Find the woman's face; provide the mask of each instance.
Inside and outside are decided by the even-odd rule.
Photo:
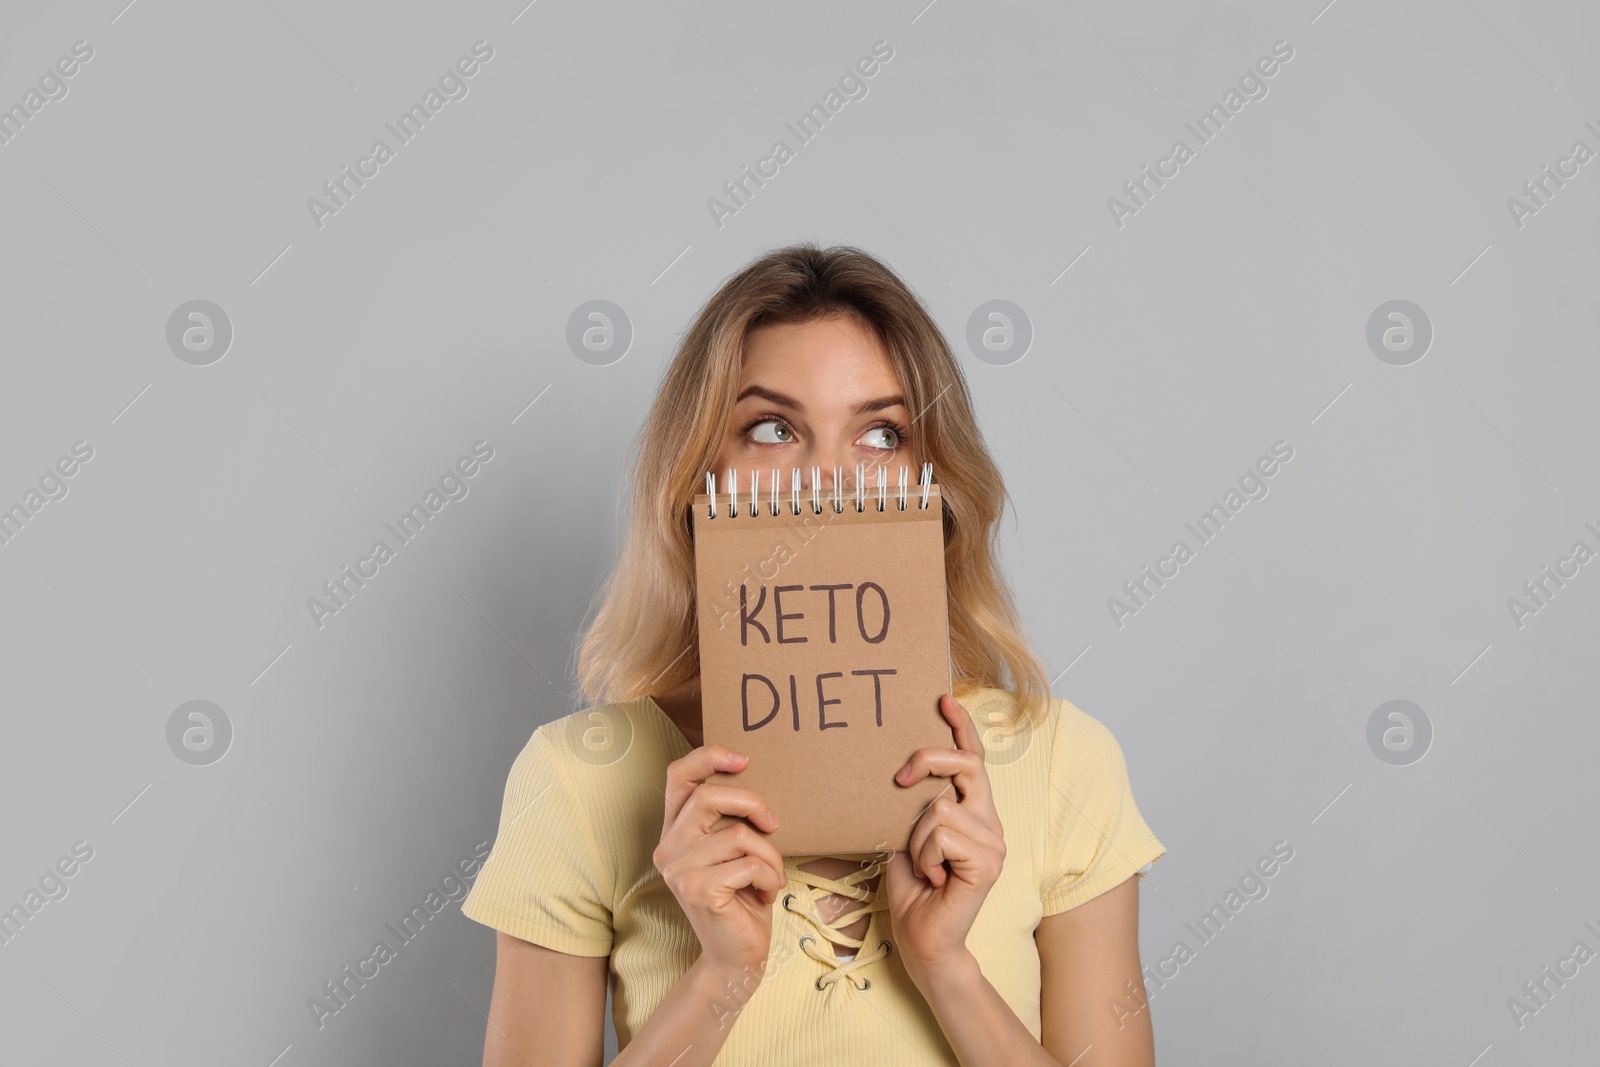
[[[919,475],[910,446],[910,414],[888,356],[873,333],[849,316],[832,316],[797,325],[767,325],[749,333],[735,395],[737,400],[713,469],[720,491],[725,491],[728,468],[737,468],[740,493],[749,493],[752,472],[759,473],[762,493],[771,492],[771,468],[780,468],[780,492],[789,492],[792,467],[801,468],[802,489],[812,489],[811,466],[820,466],[821,488],[833,487],[835,465],[843,468],[844,488],[854,490],[856,464],[865,464],[868,488],[877,485],[877,468],[888,468],[887,486],[896,487],[899,466],[909,467],[908,484],[917,485]]]

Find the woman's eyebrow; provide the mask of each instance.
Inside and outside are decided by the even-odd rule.
[[[805,413],[804,405],[796,399],[766,387],[752,384],[740,392],[736,399],[736,403],[750,396],[759,396],[774,404],[787,407],[799,413]],[[864,401],[856,406],[852,413],[861,414],[905,404],[903,396],[895,395]]]

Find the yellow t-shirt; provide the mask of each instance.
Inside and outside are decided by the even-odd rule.
[[[613,1017],[620,1047],[625,1047],[700,953],[696,934],[651,859],[661,831],[666,765],[691,751],[684,737],[649,696],[587,709],[537,728],[510,770],[496,843],[461,908],[466,917],[536,944],[578,956],[610,956]],[[966,939],[985,976],[1037,1039],[1040,1035],[1040,965],[1033,933],[1042,917],[1070,909],[1138,874],[1166,852],[1136,809],[1120,744],[1103,724],[1062,698],[1054,698],[1048,723],[1038,731],[1006,734],[994,726],[1015,720],[1015,699],[1001,688],[956,694],[985,735],[990,781],[1008,849],[1004,866]],[[958,1064],[933,1014],[893,951],[889,912],[873,911],[858,955],[871,958],[842,980],[822,981],[831,968],[846,966],[798,905],[782,893],[773,906],[772,944],[764,979],[754,993],[738,988],[709,1010],[733,1026],[715,1064],[765,1065],[860,1062],[915,1067]],[[797,878],[799,857],[786,857],[791,893],[806,898],[816,887]]]

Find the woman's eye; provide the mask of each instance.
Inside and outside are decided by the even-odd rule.
[[[770,444],[789,443],[792,439],[792,430],[786,425],[776,420],[766,420],[751,427],[749,432],[752,440],[757,443]],[[763,436],[770,434],[776,436]]]
[[[862,440],[870,447],[888,450],[893,450],[901,444],[898,434],[891,428],[886,426],[879,426],[869,431]]]

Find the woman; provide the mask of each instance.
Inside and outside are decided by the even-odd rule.
[[[1137,812],[1119,745],[1104,725],[1050,692],[1023,636],[993,549],[1006,495],[978,428],[962,373],[929,313],[890,269],[857,249],[796,246],[761,257],[723,285],[685,335],[635,445],[629,531],[577,660],[587,710],[538,728],[509,773],[498,838],[462,912],[500,931],[484,1064],[599,1065],[609,973],[620,1064],[979,1064],[1132,1067],[1155,1062],[1137,945],[1138,879],[1166,851]],[[901,786],[939,775],[955,786],[920,817],[907,850],[887,858],[781,857],[766,838],[777,821],[759,794],[704,779],[746,766],[740,753],[701,743],[690,505],[707,471],[863,468],[874,486],[879,468],[918,470],[930,461],[943,496],[954,693],[940,701],[956,747],[918,750],[897,776]],[[969,707],[988,725],[985,746]]]

